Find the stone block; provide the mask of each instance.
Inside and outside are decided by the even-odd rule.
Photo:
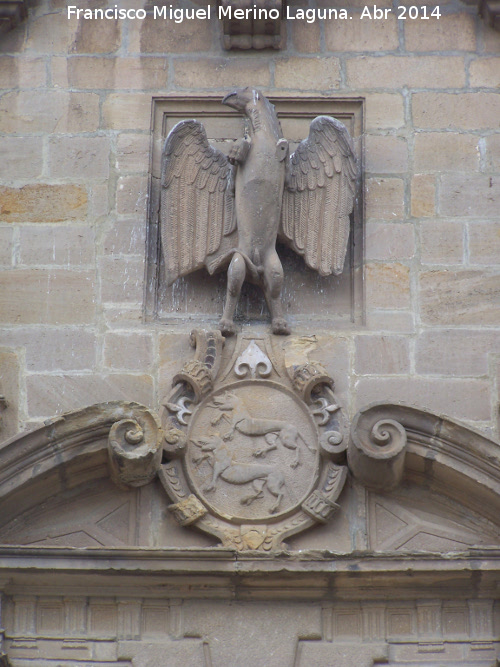
[[[5,441],[17,433],[19,429],[20,395],[20,364],[18,354],[13,350],[6,347],[0,347],[0,442]]]
[[[413,257],[415,253],[414,226],[409,223],[382,223],[371,222],[366,224],[365,239],[365,255],[367,260],[390,260],[407,259]]]
[[[51,12],[32,19],[30,23],[26,45],[27,50],[44,54],[49,53],[58,53],[63,54],[69,52],[74,40],[78,22],[75,17],[68,19],[65,12],[55,13]]]
[[[404,20],[404,38],[406,51],[414,52],[437,51],[475,51],[476,47],[475,24],[474,17],[470,14],[464,12],[455,14],[442,14],[440,18],[430,17],[422,27],[423,20]],[[432,11],[429,5],[428,12]],[[459,41],[456,36],[460,35]]]
[[[455,264],[464,262],[464,228],[462,223],[458,222],[451,222],[439,220],[429,220],[420,222],[420,258],[422,263],[433,264]]]
[[[296,21],[291,21],[292,43],[295,51],[302,53],[317,53],[319,49],[321,36],[320,23],[316,21],[312,23],[308,23],[305,21]],[[300,6],[304,8],[308,8],[306,4]]]
[[[405,173],[408,168],[408,149],[406,140],[400,137],[390,136],[371,135],[367,134],[365,139],[366,157],[366,171],[373,174],[400,173]]]
[[[405,202],[404,193],[404,183],[402,179],[392,178],[369,178],[366,182],[366,210],[367,220],[381,220],[395,221],[404,218],[404,206]]]
[[[360,19],[359,16],[354,15],[352,20],[345,21],[325,20],[325,43],[327,51],[342,52],[350,52],[391,51],[399,49],[398,26],[396,16],[393,14],[388,16],[386,20],[381,21]]]
[[[500,337],[496,331],[463,330],[449,330],[425,331],[417,338],[415,350],[416,356],[416,372],[420,374],[462,376],[484,376],[488,374],[489,366],[489,355],[500,353]]]
[[[500,171],[500,134],[496,134],[485,137],[486,153],[485,159],[486,163],[486,169],[493,171]]]
[[[1,56],[0,59],[0,89],[7,89],[32,88],[37,88],[45,85],[47,80],[45,62],[42,58],[30,57]]]
[[[129,172],[142,172],[147,173],[149,166],[150,134],[132,134],[122,133],[117,137],[116,156],[116,168],[120,173]]]
[[[488,53],[498,54],[500,50],[500,33],[495,29],[491,26],[485,22],[480,22],[480,28],[484,51]]]
[[[450,129],[465,130],[490,129],[499,129],[497,120],[500,115],[500,95],[493,93],[482,92],[453,94],[453,93],[422,92],[412,94],[412,108],[414,125],[418,128]],[[420,58],[414,61],[419,62]]]
[[[108,20],[88,21],[79,21],[78,26],[70,51],[76,53],[113,53],[119,49],[121,42],[121,32],[122,22],[118,19],[106,19]]]
[[[135,254],[144,258],[146,237],[146,228],[144,220],[140,220],[136,218],[129,220],[121,220],[115,221],[105,235],[103,249],[106,254]]]
[[[111,329],[135,328],[143,326],[143,314],[141,304],[123,304],[117,305],[110,303],[103,304],[103,313],[106,326]]]
[[[50,175],[54,177],[81,178],[107,178],[109,175],[110,143],[107,137],[58,136],[49,138],[49,158],[48,162]]]
[[[30,184],[20,188],[0,187],[0,222],[57,222],[68,220],[85,218],[87,211],[87,192],[82,186],[71,184],[54,185],[43,183]]]
[[[423,322],[427,324],[448,326],[453,325],[500,325],[500,273],[475,270],[449,271],[424,271],[420,276],[421,317]]]
[[[454,378],[445,378],[395,377],[391,378],[368,377],[358,379],[355,384],[355,405],[357,410],[373,402],[401,402],[406,403],[430,410],[434,413],[441,413],[455,419],[477,421],[486,421],[491,419],[490,391],[490,383],[486,380]]]
[[[153,361],[153,339],[150,334],[134,333],[120,333],[114,332],[105,334],[104,345],[104,365],[112,369],[131,370],[140,370],[144,371],[152,365]]]
[[[366,297],[367,307],[371,309],[374,308],[396,309],[408,308],[410,304],[410,272],[408,267],[400,263],[367,263],[365,273],[366,281]]]
[[[436,190],[435,179],[434,175],[418,174],[413,177],[411,184],[411,215],[417,217],[429,217],[435,215],[435,204]]]
[[[118,214],[132,215],[141,215],[143,220],[147,210],[148,188],[147,176],[140,177],[136,176],[123,176],[118,179],[116,197],[116,206]]]
[[[53,226],[37,225],[36,227],[23,225],[20,229],[19,264],[24,265],[62,265],[67,266],[93,264],[95,256],[95,233],[93,228],[78,225],[66,226]]]
[[[500,88],[500,57],[490,57],[488,58],[478,58],[475,60],[471,61],[469,68],[470,86],[475,87],[492,88],[496,89]]]
[[[444,133],[432,132],[430,133],[419,133],[415,135],[414,154],[414,168],[418,171],[478,171],[480,156],[477,136],[448,132]]]
[[[469,224],[469,256],[471,264],[500,264],[500,226],[496,220],[492,222],[473,222]]]
[[[111,198],[112,196],[114,201],[115,188],[113,188],[110,194],[110,186],[109,182],[95,182],[90,181],[88,190],[89,206],[88,217],[90,221],[104,216],[108,216],[112,207]]]
[[[13,247],[13,231],[12,227],[0,227],[0,265],[11,266],[13,258],[12,259]]]
[[[99,128],[99,95],[90,92],[82,93],[57,90],[42,90],[35,93],[28,91],[11,92],[2,96],[0,100],[0,131],[9,133],[38,132],[56,132],[60,133],[81,132],[93,132]]]
[[[236,56],[232,58],[213,58],[197,59],[185,58],[174,61],[174,82],[176,86],[187,89],[210,88],[227,89],[225,88],[249,86],[267,87],[271,84],[269,67],[266,61],[244,58]]]
[[[318,57],[302,58],[293,57],[277,60],[275,64],[275,74],[274,81],[277,88],[300,90],[316,90],[320,89],[323,91],[338,89],[340,85],[340,62],[338,58],[332,57]]]
[[[165,58],[148,57],[134,58],[95,57],[77,56],[68,59],[68,82],[71,88],[88,89],[102,89],[145,90],[152,89],[156,90],[166,88],[168,79],[168,64]]]
[[[442,215],[461,217],[487,217],[498,218],[500,195],[500,176],[495,177],[479,174],[468,174],[452,175],[444,174],[441,178],[441,184],[439,200],[440,211]]]
[[[403,333],[410,334],[415,332],[415,327],[414,314],[411,312],[394,312],[371,310],[366,313],[366,325],[368,330],[393,333]]]
[[[61,327],[44,326],[26,328],[19,327],[0,330],[0,341],[2,345],[23,348],[25,356],[26,369],[30,372],[51,371],[71,371],[90,370],[95,368],[96,361],[97,339],[94,332],[82,327],[68,326]]]
[[[150,130],[151,108],[151,98],[141,93],[114,93],[107,96],[103,104],[103,125],[105,129],[120,130],[124,129],[141,130]]]
[[[89,271],[74,271],[59,269],[44,270],[40,269],[15,269],[1,272],[0,277],[0,322],[12,324],[88,324],[92,322],[95,314],[94,273]]]
[[[43,163],[42,150],[42,137],[18,136],[3,136],[0,145],[0,177],[5,181],[13,179],[25,179],[36,178],[41,175]]]
[[[153,382],[151,376],[117,373],[113,374],[72,375],[34,374],[28,376],[26,381],[27,391],[28,411],[30,418],[46,418],[69,411],[76,410],[97,403],[118,400],[134,401],[147,406],[153,405]],[[65,391],[60,391],[63,386]]]
[[[390,93],[373,93],[366,95],[366,127],[367,131],[374,130],[399,128],[405,125],[404,103],[402,95]]]
[[[144,262],[143,258],[120,257],[107,257],[100,260],[99,264],[101,275],[101,297],[103,302],[142,302],[143,296],[144,272]]]
[[[386,56],[382,59],[368,56],[358,56],[346,60],[347,82],[348,87],[354,90],[380,88],[400,88],[406,86],[410,88],[460,88],[465,86],[465,75],[463,58],[455,56],[424,56],[417,58],[413,56]]]
[[[193,53],[209,51],[212,45],[212,21],[198,19],[186,20],[181,23],[148,16],[143,21],[131,21],[129,28],[129,40],[128,49],[129,53],[156,53],[160,54],[169,53]],[[212,6],[212,12],[215,13],[215,6]],[[202,8],[207,8],[205,3]]]
[[[396,374],[406,374],[410,372],[410,361],[409,340],[403,336],[373,335],[357,336],[355,340],[355,373],[358,375],[377,374],[381,375]]]

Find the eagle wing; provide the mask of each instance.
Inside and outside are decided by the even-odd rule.
[[[161,234],[167,281],[170,286],[177,278],[206,266],[210,268],[206,258],[220,250],[223,238],[235,231],[234,190],[232,186],[232,167],[225,155],[210,145],[203,125],[195,120],[182,120],[172,129],[167,138],[162,157],[160,216]]]
[[[280,231],[294,251],[303,256],[307,265],[316,270],[323,276],[331,274],[339,275],[343,269],[350,227],[350,215],[353,210],[357,170],[353,144],[345,125],[332,117],[320,116],[312,121],[308,138],[304,139],[289,158],[288,170],[283,199]]]

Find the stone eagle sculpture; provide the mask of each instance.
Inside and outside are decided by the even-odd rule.
[[[211,273],[228,266],[226,303],[219,326],[224,336],[235,333],[233,317],[243,282],[248,280],[262,287],[271,313],[273,334],[290,334],[281,303],[283,269],[276,250],[277,235],[305,260],[306,264],[323,276],[342,273],[346,252],[355,194],[356,160],[351,139],[346,126],[331,117],[319,116],[311,122],[309,136],[300,143],[293,154],[289,156],[288,141],[284,139],[274,106],[258,90],[246,88],[227,94],[221,102],[246,115],[250,134],[235,142],[227,156],[209,144],[203,124],[195,120],[183,120],[172,129],[166,140],[162,159],[160,215],[161,238],[167,281],[170,285],[179,277],[204,267]]]

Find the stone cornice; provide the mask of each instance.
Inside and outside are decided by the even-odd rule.
[[[178,549],[83,549],[52,547],[5,547],[0,547],[0,588],[8,594],[20,593],[27,589],[33,595],[42,595],[50,590],[52,595],[70,586],[74,594],[99,595],[141,596],[147,587],[151,596],[172,596],[186,598],[213,597],[247,600],[282,599],[311,600],[327,600],[334,596],[336,600],[383,599],[390,595],[391,599],[425,598],[452,581],[454,594],[474,597],[497,596],[500,567],[500,548],[473,548],[461,553],[440,554],[423,552],[409,554],[368,552],[345,554],[327,551],[282,552],[265,555],[220,548]]]

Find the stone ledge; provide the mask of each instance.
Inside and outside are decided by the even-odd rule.
[[[158,597],[207,598],[251,600],[274,599],[325,600],[334,595],[337,600],[387,599],[425,598],[452,584],[456,595],[464,595],[472,598],[497,595],[500,570],[500,548],[473,548],[461,553],[438,554],[430,552],[398,553],[357,552],[346,554],[324,551],[283,552],[259,555],[220,548],[172,549],[96,549],[2,546],[0,550],[0,587],[6,594],[14,594],[29,589],[31,594],[43,594],[49,589],[53,594],[70,586],[75,593],[133,596],[141,595],[146,587]]]

